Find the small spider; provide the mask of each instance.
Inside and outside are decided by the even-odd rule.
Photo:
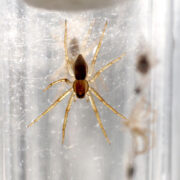
[[[71,93],[65,113],[63,126],[62,131],[62,144],[64,143],[66,124],[67,124],[67,120],[68,114],[74,98],[75,98],[75,96],[80,99],[84,98],[87,95],[94,111],[100,127],[108,143],[110,143],[110,141],[103,126],[102,122],[101,122],[99,113],[95,104],[94,98],[93,98],[92,94],[93,94],[106,106],[114,113],[123,119],[127,121],[127,118],[118,112],[102,98],[98,92],[93,88],[92,88],[90,84],[93,83],[100,74],[107,69],[113,64],[119,61],[124,55],[124,54],[107,64],[94,74],[94,68],[96,61],[103,39],[104,35],[107,25],[107,20],[104,26],[104,28],[100,37],[98,45],[91,63],[91,70],[92,71],[88,72],[88,66],[82,54],[78,54],[75,60],[74,61],[70,59],[68,55],[67,42],[67,22],[65,19],[64,47],[65,51],[65,53],[66,67],[70,75],[75,79],[72,83],[68,78],[60,79],[49,84],[45,90],[49,89],[49,88],[58,83],[63,82],[68,83],[66,84],[71,85],[71,88],[64,93],[46,110],[41,114],[33,121],[28,125],[28,127],[32,126],[35,123],[52,109],[69,94]],[[76,47],[71,47],[72,49],[73,55],[77,53],[73,51],[79,48]],[[75,39],[71,41],[73,41],[75,45],[76,44]]]
[[[128,121],[124,122],[125,126],[127,127],[131,134],[133,139],[134,146],[134,150],[135,156],[145,153],[149,150],[152,146],[149,141],[149,137],[151,136],[153,140],[154,138],[154,134],[147,128],[148,123],[154,123],[156,120],[156,111],[152,110],[150,105],[148,104],[144,98],[141,98],[136,104],[132,111]],[[142,148],[139,141],[141,140],[142,144]]]
[[[146,101],[144,97],[141,97],[140,99],[135,105],[131,113],[129,118],[129,122],[124,123],[129,131],[132,138],[130,152],[128,155],[128,163],[126,169],[126,180],[130,180],[134,179],[136,172],[139,169],[136,165],[136,160],[138,156],[148,152],[153,146],[154,144],[154,133],[148,128],[148,124],[149,125],[155,121],[156,121],[156,115],[157,115],[155,110],[152,110],[150,104]],[[151,138],[152,142],[149,142]]]

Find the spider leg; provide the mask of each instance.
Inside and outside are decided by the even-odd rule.
[[[91,91],[102,103],[106,106],[114,113],[123,119],[127,122],[129,122],[129,120],[124,116],[118,112],[110,105],[100,96],[100,94],[91,87],[89,87],[89,91]]]
[[[91,44],[87,46],[89,47],[83,48],[82,53],[83,51],[83,56],[86,57],[91,53],[89,52],[92,52],[93,51],[95,46],[96,46],[97,42],[94,42]],[[91,71],[92,67],[90,65],[89,70],[88,76],[91,76]]]
[[[68,54],[67,43],[67,20],[65,20],[65,27],[64,40],[64,44],[65,54],[65,58],[67,65],[69,62]]]
[[[112,65],[120,60],[122,60],[120,59],[126,55],[124,54],[121,55],[121,56],[115,59],[109,63],[107,64],[103,67],[97,72],[95,74],[91,80],[90,81],[90,82],[94,82],[99,75],[105,70],[107,69]]]
[[[26,127],[30,127],[35,123],[42,117],[46,114],[52,109],[62,100],[74,89],[72,88],[71,88],[68,90],[63,94],[51,105],[50,105],[48,109],[46,110],[33,121]]]
[[[74,75],[70,69],[71,65],[71,63],[68,56],[67,40],[67,20],[65,20],[65,26],[64,41],[64,46],[65,54],[66,66],[67,70],[71,76],[75,76]]]
[[[146,111],[144,115],[143,116],[144,119],[147,119],[149,116],[150,120],[149,118],[150,123],[154,123],[156,121],[157,117],[157,112],[154,108],[153,110],[151,106],[149,103]],[[152,119],[151,117],[152,114]]]
[[[62,132],[62,145],[64,142],[65,132],[67,121],[68,114],[69,112],[73,101],[74,93],[72,93],[70,98],[69,99],[67,107],[65,113],[63,125]]]
[[[91,103],[92,107],[94,111],[100,127],[101,128],[104,135],[108,143],[110,144],[110,141],[107,135],[102,123],[100,118],[99,113],[96,106],[93,98],[90,92],[88,92],[89,99]]]
[[[129,116],[130,123],[135,123],[140,121],[141,117],[138,117],[143,113],[140,113],[144,111],[144,105],[145,101],[144,103],[144,98],[141,98],[139,102],[137,102],[132,110],[130,117]]]
[[[95,22],[94,20],[90,25],[89,29],[88,30],[87,34],[84,39],[82,43],[82,47],[85,49],[86,49],[88,38],[89,40],[89,37],[92,32],[93,24],[94,26]]]
[[[69,80],[65,78],[64,79],[60,79],[49,84],[43,91],[46,91],[47,90],[54,85],[61,82],[65,82],[69,84],[71,84],[73,83]]]
[[[148,137],[145,133],[145,129],[144,131],[141,129],[134,129],[132,133],[133,133],[133,137],[135,141],[135,151],[136,155],[142,154],[148,151],[149,147],[149,142]],[[138,142],[137,138],[140,137],[141,137],[142,141],[143,141],[143,145],[142,149],[139,149],[138,146]]]
[[[107,20],[106,23],[105,23],[103,31],[100,37],[98,45],[95,53],[91,64],[91,75],[93,73],[94,69],[94,68],[98,54],[100,50],[101,46],[104,36],[105,31],[107,26]]]

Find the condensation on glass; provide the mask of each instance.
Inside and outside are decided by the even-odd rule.
[[[94,22],[92,33],[88,41],[88,47],[91,51],[86,57],[86,61],[90,63],[103,27],[106,20],[109,22],[100,52],[97,59],[96,70],[126,52],[125,57],[101,75],[94,86],[110,104],[125,116],[129,117],[137,99],[134,90],[139,81],[138,80],[135,66],[137,57],[141,52],[151,54],[155,63],[147,83],[146,98],[157,113],[156,121],[150,127],[155,135],[155,142],[152,150],[142,155],[138,156],[135,162],[135,176],[131,179],[146,180],[172,180],[171,157],[171,97],[172,65],[171,61],[172,55],[172,5],[170,0],[162,1],[149,1],[136,0],[119,1],[115,6],[105,7],[83,11],[68,12],[64,11],[49,11],[28,6],[21,1],[0,1],[1,7],[0,36],[0,56],[1,60],[0,67],[0,94],[0,170],[0,179],[5,180],[42,180],[60,180],[110,180],[128,179],[126,171],[129,157],[131,156],[131,139],[120,118],[107,109],[102,103],[95,99],[103,124],[111,141],[111,146],[107,143],[99,127],[94,113],[89,103],[84,100],[74,101],[68,117],[65,141],[64,145],[61,144],[62,126],[68,98],[65,99],[37,123],[27,130],[26,126],[48,107],[56,98],[68,88],[62,84],[53,87],[45,92],[41,91],[51,82],[67,75],[64,70],[64,49],[63,45],[64,35],[64,20],[67,19],[68,25],[68,36],[69,40],[76,37],[80,45],[88,31],[90,24]]]

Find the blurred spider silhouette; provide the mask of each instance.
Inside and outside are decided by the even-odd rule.
[[[151,107],[144,98],[141,98],[136,104],[132,111],[128,121],[124,122],[124,125],[127,127],[131,134],[133,139],[134,147],[134,155],[136,156],[145,153],[150,149],[152,148],[154,141],[154,133],[150,131],[150,130],[148,127],[149,124],[155,122],[157,118],[157,114],[156,111],[151,109]],[[149,140],[150,136],[153,140],[152,144],[150,144]],[[142,147],[140,147],[140,143],[139,141],[143,142],[142,143]]]
[[[149,129],[150,124],[155,122],[157,118],[157,114],[155,110],[151,108],[151,105],[146,101],[144,97],[141,97],[137,102],[132,110],[132,111],[129,117],[129,121],[126,121],[124,124],[127,128],[132,138],[132,142],[131,153],[127,155],[129,160],[128,165],[126,171],[126,176],[127,180],[132,180],[134,177],[137,170],[136,164],[135,162],[138,156],[148,152],[151,148],[153,148],[155,139],[154,132]]]
[[[49,89],[49,88],[58,83],[63,82],[64,82],[71,86],[71,88],[64,93],[46,110],[41,114],[33,121],[28,125],[28,127],[32,126],[35,123],[42,117],[52,109],[60,102],[69,94],[71,93],[65,113],[62,131],[62,143],[64,143],[66,125],[67,123],[67,119],[73,100],[75,96],[80,99],[84,98],[86,95],[90,101],[91,104],[94,111],[100,127],[108,143],[110,143],[110,141],[107,135],[102,123],[100,119],[100,116],[98,111],[93,97],[92,94],[94,95],[106,106],[114,113],[120,117],[125,120],[127,120],[127,118],[118,112],[110,105],[105,101],[95,89],[91,87],[91,83],[93,83],[100,74],[107,69],[112,65],[120,60],[124,55],[124,54],[110,62],[103,67],[98,71],[94,74],[94,69],[96,61],[104,36],[105,31],[107,26],[107,20],[106,22],[103,29],[102,33],[100,37],[99,42],[92,60],[89,71],[88,70],[88,66],[82,54],[78,54],[77,52],[79,49],[76,42],[76,38],[72,40],[72,45],[71,50],[74,57],[77,53],[75,60],[72,60],[68,55],[67,40],[67,21],[65,20],[64,46],[65,51],[65,55],[66,67],[69,73],[69,75],[73,77],[74,81],[72,83],[68,78],[60,79],[49,84],[45,90]]]

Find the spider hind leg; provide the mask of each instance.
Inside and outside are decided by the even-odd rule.
[[[64,47],[65,53],[66,67],[68,73],[69,71],[69,73],[73,78],[74,75],[72,69],[72,63],[69,58],[68,54],[67,39],[67,20],[65,20],[65,24],[64,39]]]
[[[94,71],[94,68],[98,54],[100,50],[104,36],[107,25],[107,20],[106,23],[105,23],[103,31],[100,37],[98,45],[95,53],[91,64],[91,71],[90,75],[92,75]]]
[[[100,127],[101,128],[104,135],[104,136],[109,144],[111,143],[104,128],[100,118],[99,113],[97,109],[96,105],[92,96],[90,92],[88,92],[89,99],[91,103],[92,107],[94,111]]]
[[[64,143],[65,133],[66,126],[67,122],[68,114],[70,110],[73,100],[74,96],[74,93],[72,93],[70,98],[69,99],[67,107],[65,113],[63,125],[62,132],[62,145]]]
[[[117,111],[103,99],[97,91],[96,91],[91,87],[89,87],[89,91],[91,91],[102,103],[106,106],[114,113],[120,117],[126,121],[124,122],[128,122],[128,120],[125,116],[121,114]]]

